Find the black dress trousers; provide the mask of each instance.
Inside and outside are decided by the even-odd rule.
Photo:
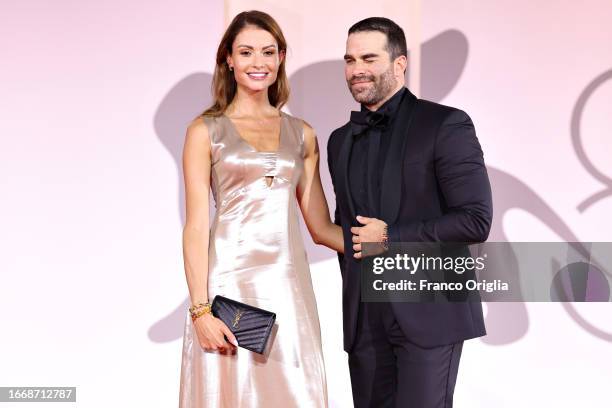
[[[422,348],[407,340],[399,326],[389,303],[381,302],[360,302],[357,334],[354,347],[349,355],[349,364],[354,404],[355,408],[451,408],[453,404],[453,397],[463,342],[430,348]]]

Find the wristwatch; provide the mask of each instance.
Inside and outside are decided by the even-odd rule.
[[[382,244],[383,248],[385,251],[389,249],[388,238],[388,227],[386,223],[385,223],[382,236]]]

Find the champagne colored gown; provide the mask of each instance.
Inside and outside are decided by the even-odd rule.
[[[211,141],[211,186],[217,211],[210,229],[208,292],[210,302],[217,294],[275,312],[276,320],[266,351],[261,355],[239,347],[234,355],[208,351],[201,349],[188,310],[185,316],[180,385],[179,408],[224,407],[232,408],[263,407],[267,408],[284,407],[327,407],[327,390],[318,313],[310,275],[309,266],[300,231],[296,187],[303,170],[304,141],[302,120],[281,112],[280,148],[275,152],[259,152],[243,139],[227,115],[204,118]]]

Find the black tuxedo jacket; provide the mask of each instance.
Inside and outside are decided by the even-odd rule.
[[[471,118],[461,110],[417,98],[408,90],[396,114],[387,156],[383,163],[380,209],[380,218],[388,224],[390,242],[483,242],[488,238],[492,217],[491,190],[481,148]],[[354,342],[360,299],[360,261],[353,257],[351,226],[362,226],[357,221],[348,180],[348,163],[353,139],[350,122],[332,132],[327,147],[329,168],[336,197],[335,223],[343,228],[345,255],[338,253],[343,282],[343,315],[344,349],[349,353]],[[403,332],[409,340],[423,347],[437,346],[486,335],[481,302],[430,303],[391,302],[392,309]]]

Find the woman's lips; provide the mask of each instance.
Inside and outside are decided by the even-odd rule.
[[[247,73],[248,77],[254,80],[261,80],[265,79],[268,75],[268,73],[263,73]]]

